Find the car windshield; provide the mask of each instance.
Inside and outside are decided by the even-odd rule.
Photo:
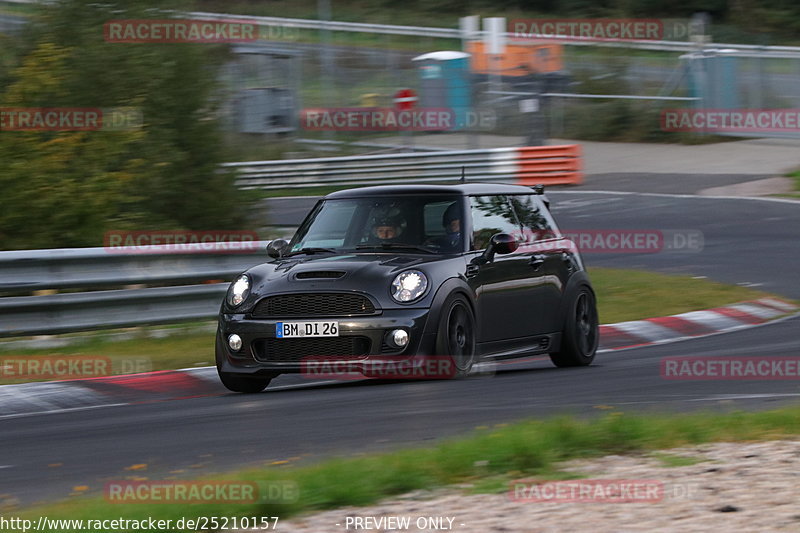
[[[428,196],[412,196],[350,198],[326,200],[319,204],[298,230],[290,244],[290,253],[320,253],[325,249],[332,251],[365,252],[390,250],[394,252],[423,253],[458,253],[463,251],[463,238],[461,229],[462,211],[462,200],[457,196],[432,195]]]

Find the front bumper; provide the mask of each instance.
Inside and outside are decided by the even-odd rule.
[[[378,315],[354,317],[311,317],[286,319],[292,321],[337,321],[339,325],[339,336],[333,339],[358,338],[368,347],[361,354],[321,355],[312,351],[298,355],[298,351],[293,349],[292,360],[279,360],[282,343],[291,343],[296,339],[276,339],[276,323],[282,320],[248,318],[245,314],[220,314],[217,336],[217,365],[220,372],[254,376],[273,376],[284,373],[303,373],[308,371],[310,362],[324,362],[341,368],[344,364],[358,372],[363,372],[370,362],[387,358],[400,361],[434,353],[436,330],[426,331],[430,309],[385,309]],[[399,328],[405,329],[409,334],[409,344],[402,349],[392,349],[385,341],[388,332]],[[235,333],[242,337],[242,349],[233,352],[228,346],[227,337]],[[323,344],[327,338],[313,338]],[[269,345],[272,350],[265,350],[264,345]]]

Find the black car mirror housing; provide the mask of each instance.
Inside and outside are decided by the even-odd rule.
[[[266,246],[267,254],[272,258],[281,258],[288,249],[289,244],[286,240],[282,239],[274,239]]]
[[[515,252],[519,246],[519,241],[512,235],[505,233],[497,233],[492,236],[486,249],[479,259],[482,264],[493,260],[495,254],[507,254]]]

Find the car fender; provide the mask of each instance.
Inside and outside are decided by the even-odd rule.
[[[435,338],[438,333],[438,326],[445,301],[449,296],[455,292],[462,294],[468,302],[472,309],[473,313],[477,321],[477,315],[474,294],[464,278],[453,277],[448,279],[439,286],[433,299],[431,304],[430,311],[423,335],[425,339],[430,340]]]

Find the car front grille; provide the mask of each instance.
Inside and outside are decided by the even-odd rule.
[[[316,360],[321,357],[331,357],[364,358],[370,353],[371,343],[370,338],[363,336],[343,336],[339,337],[299,338],[282,339],[272,338],[258,340],[253,343],[255,358],[260,362],[302,362],[306,357],[310,361]]]
[[[252,313],[253,318],[280,318],[324,316],[329,317],[363,315],[371,315],[377,311],[374,306],[365,295],[350,293],[302,293],[272,296],[261,299],[255,306]]]

